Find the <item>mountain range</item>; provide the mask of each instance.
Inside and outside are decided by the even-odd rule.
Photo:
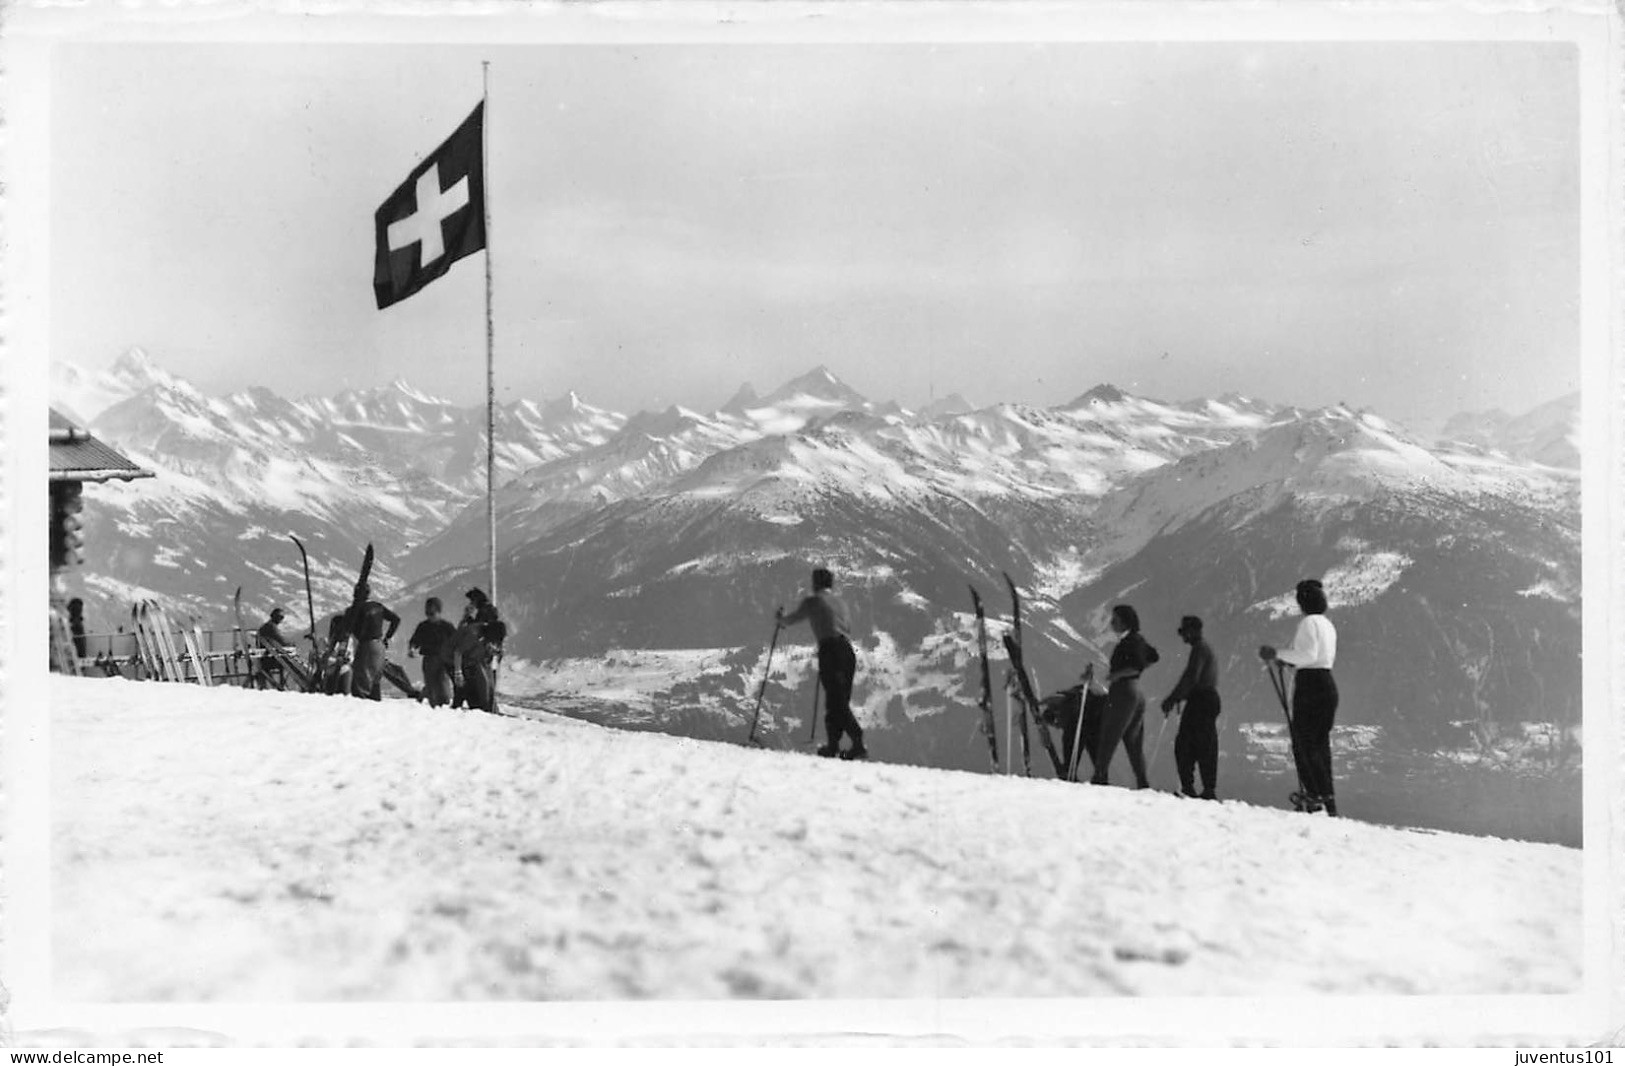
[[[864,398],[821,366],[761,396],[747,384],[715,411],[608,412],[576,398],[507,404],[498,413],[497,567],[515,680],[546,701],[584,671],[605,679],[583,711],[607,721],[709,736],[740,736],[764,669],[774,606],[793,603],[812,564],[831,565],[854,615],[863,665],[855,702],[900,762],[985,767],[986,747],[974,734],[977,667],[969,588],[975,585],[989,605],[994,660],[1009,611],[1002,573],[1022,589],[1027,655],[1042,688],[1062,687],[1110,648],[1105,616],[1112,602],[1134,602],[1165,658],[1147,687],[1171,688],[1184,657],[1172,632],[1181,614],[1201,614],[1221,661],[1227,702],[1264,718],[1273,704],[1253,651],[1291,639],[1290,589],[1301,576],[1325,576],[1342,637],[1340,722],[1369,725],[1404,743],[1430,744],[1463,729],[1485,738],[1520,722],[1579,720],[1579,522],[1577,396],[1520,415],[1461,414],[1438,440],[1421,440],[1372,412],[1340,407],[1312,410],[1235,395],[1168,403],[1103,385],[1051,407],[1007,403],[977,408],[953,396],[921,412]],[[133,351],[99,375],[55,365],[53,402],[160,476],[86,494],[93,560],[80,575],[93,626],[117,621],[143,589],[221,624],[235,585],[259,611],[274,602],[302,621],[305,594],[290,531],[311,544],[318,615],[343,605],[365,542],[380,549],[374,585],[408,618],[428,593],[457,602],[469,584],[485,584],[484,412],[425,396],[403,382],[326,398],[284,399],[265,388],[212,398]],[[770,737],[804,729],[808,654],[801,634],[781,638],[762,718]],[[644,653],[705,652],[713,666],[640,678],[635,698],[603,666]]]

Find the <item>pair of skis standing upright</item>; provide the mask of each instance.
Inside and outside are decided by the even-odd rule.
[[[1023,654],[1020,593],[1008,572],[1003,577],[1009,589],[1012,602],[1012,628],[1002,638],[1016,686],[1021,713],[1018,719],[1024,773],[1031,777],[1031,749],[1028,725],[1029,716],[1033,721],[1058,779],[1075,780],[1081,748],[1081,731],[1083,716],[1079,716],[1069,765],[1057,751],[1047,725],[1038,713],[1039,703]],[[972,585],[970,589],[976,614],[981,672],[981,687],[979,705],[983,713],[982,727],[988,742],[992,766],[995,773],[999,771],[999,759],[992,703],[992,684],[988,653],[985,609],[978,590]]]

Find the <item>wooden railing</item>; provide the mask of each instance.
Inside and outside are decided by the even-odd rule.
[[[254,633],[235,630],[206,630],[193,619],[190,625],[174,623],[161,605],[149,599],[132,607],[130,628],[113,633],[87,633],[82,636],[83,652],[75,644],[64,616],[53,608],[51,634],[52,670],[88,676],[116,676],[196,683],[205,685],[230,684],[281,687],[285,654],[260,646]]]
[[[53,606],[51,614],[51,667],[54,671],[85,676],[118,676],[189,683],[336,692],[349,691],[348,654],[342,654],[314,669],[308,657],[296,655],[291,649],[262,647],[255,634],[240,630],[206,630],[193,618],[189,626],[174,623],[157,601],[145,600],[132,607],[129,631],[83,635],[83,653],[77,649],[64,614]],[[385,661],[381,678],[410,699],[424,696],[398,663]]]

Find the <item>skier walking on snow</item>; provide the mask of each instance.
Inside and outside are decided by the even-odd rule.
[[[425,618],[415,629],[408,642],[408,656],[421,653],[425,696],[432,707],[448,705],[453,698],[452,663],[457,635],[457,627],[442,616],[442,600],[432,596],[425,603]]]
[[[849,638],[848,617],[844,606],[833,591],[833,574],[821,566],[812,572],[812,592],[788,615],[780,606],[775,615],[778,626],[786,627],[806,619],[816,640],[819,678],[825,694],[827,744],[817,750],[820,756],[863,760],[867,755],[862,730],[849,705],[856,669],[855,653]],[[851,747],[844,752],[839,748],[843,734],[851,737]]]
[[[1159,660],[1159,654],[1140,633],[1140,620],[1134,608],[1127,604],[1117,604],[1111,610],[1110,627],[1120,638],[1110,657],[1107,684],[1107,701],[1102,719],[1097,759],[1091,784],[1108,785],[1108,771],[1118,743],[1122,742],[1135,775],[1137,790],[1149,787],[1143,751],[1145,697],[1139,685],[1141,673]]]
[[[1330,817],[1338,815],[1334,793],[1330,737],[1340,697],[1332,673],[1337,647],[1336,629],[1325,615],[1329,605],[1321,581],[1307,578],[1296,585],[1296,600],[1303,615],[1296,628],[1292,647],[1279,649],[1269,645],[1260,646],[1259,655],[1266,662],[1277,661],[1296,668],[1292,694],[1292,724],[1294,758],[1312,811],[1324,807]]]
[[[381,682],[386,646],[401,623],[401,618],[388,608],[370,597],[370,585],[358,582],[348,621],[348,630],[356,642],[351,681],[351,695],[376,700],[381,700]]]
[[[1215,800],[1218,746],[1216,721],[1222,707],[1217,687],[1218,671],[1215,656],[1203,636],[1203,623],[1199,617],[1189,615],[1182,618],[1178,634],[1192,649],[1186,667],[1175,687],[1160,705],[1165,718],[1179,702],[1184,703],[1174,748],[1175,760],[1183,795]],[[1204,787],[1199,795],[1195,787],[1195,774],[1199,767]]]

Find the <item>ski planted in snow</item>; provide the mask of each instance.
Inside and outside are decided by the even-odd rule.
[[[1005,681],[1007,720],[1007,729],[1010,725],[1010,709],[1012,704],[1021,710],[1015,717],[1014,730],[1015,736],[1019,737],[1024,776],[1031,777],[1031,746],[1027,718],[1026,704],[1020,693],[1015,669],[1013,665],[1006,670]],[[1010,633],[1002,634],[1001,641],[1006,650],[1007,659],[1013,663],[1017,655],[1012,651],[1013,645]],[[1014,739],[1008,742],[1014,747]]]
[[[346,620],[346,662],[354,663],[359,643],[356,637],[356,630],[361,618],[361,612],[357,610],[358,606],[359,594],[363,586],[368,584],[375,559],[373,544],[369,542],[365,549],[363,561],[354,588],[354,592]]]
[[[982,728],[988,742],[993,772],[999,773],[999,762],[997,741],[992,703],[992,690],[987,645],[987,636],[985,612],[982,600],[975,587],[971,585],[970,590],[975,610],[980,658],[980,690],[979,703],[982,713]]]
[[[187,637],[193,649],[194,663],[200,682],[207,686],[214,686],[213,672],[208,658],[209,648],[207,636],[197,616],[189,616],[191,627],[189,634],[183,629],[183,636]]]
[[[319,691],[324,687],[319,684],[325,673],[322,667],[322,647],[317,635],[317,620],[314,609],[308,554],[305,547],[298,537],[290,534],[301,555],[307,596],[307,610],[309,618],[309,629],[307,637],[311,644],[309,653],[307,673],[310,680],[306,685],[306,691]]]
[[[138,603],[131,606],[131,631],[135,640],[136,650],[144,677],[162,679],[153,650],[148,644],[142,623],[142,605]]]
[[[1025,743],[1026,722],[1029,718],[1036,724],[1039,736],[1051,761],[1057,779],[1065,780],[1067,767],[1056,749],[1047,726],[1039,712],[1039,705],[1031,679],[1024,662],[1020,608],[1020,595],[1012,578],[1006,571],[1003,575],[1012,597],[1012,631],[1004,636],[1004,642],[1018,686],[1018,701],[1022,706],[1024,754],[1026,758]],[[1027,770],[1030,777],[1030,761]]]
[[[68,619],[54,603],[50,608],[50,648],[53,665],[57,672],[77,676],[84,674],[82,661],[78,657]]]
[[[169,680],[177,682],[184,682],[185,674],[171,634],[168,629],[167,620],[162,614],[160,605],[155,601],[148,600],[144,605],[144,619],[148,629],[149,637],[159,650],[160,659],[163,663]]]
[[[233,631],[233,657],[241,663],[244,672],[243,687],[255,687],[255,663],[247,642],[242,613],[242,586],[237,586],[233,596],[233,612],[235,624]]]
[[[162,680],[181,682],[188,680],[182,657],[161,605],[156,600],[142,600],[133,610],[138,646],[144,646],[145,658],[152,675]]]

